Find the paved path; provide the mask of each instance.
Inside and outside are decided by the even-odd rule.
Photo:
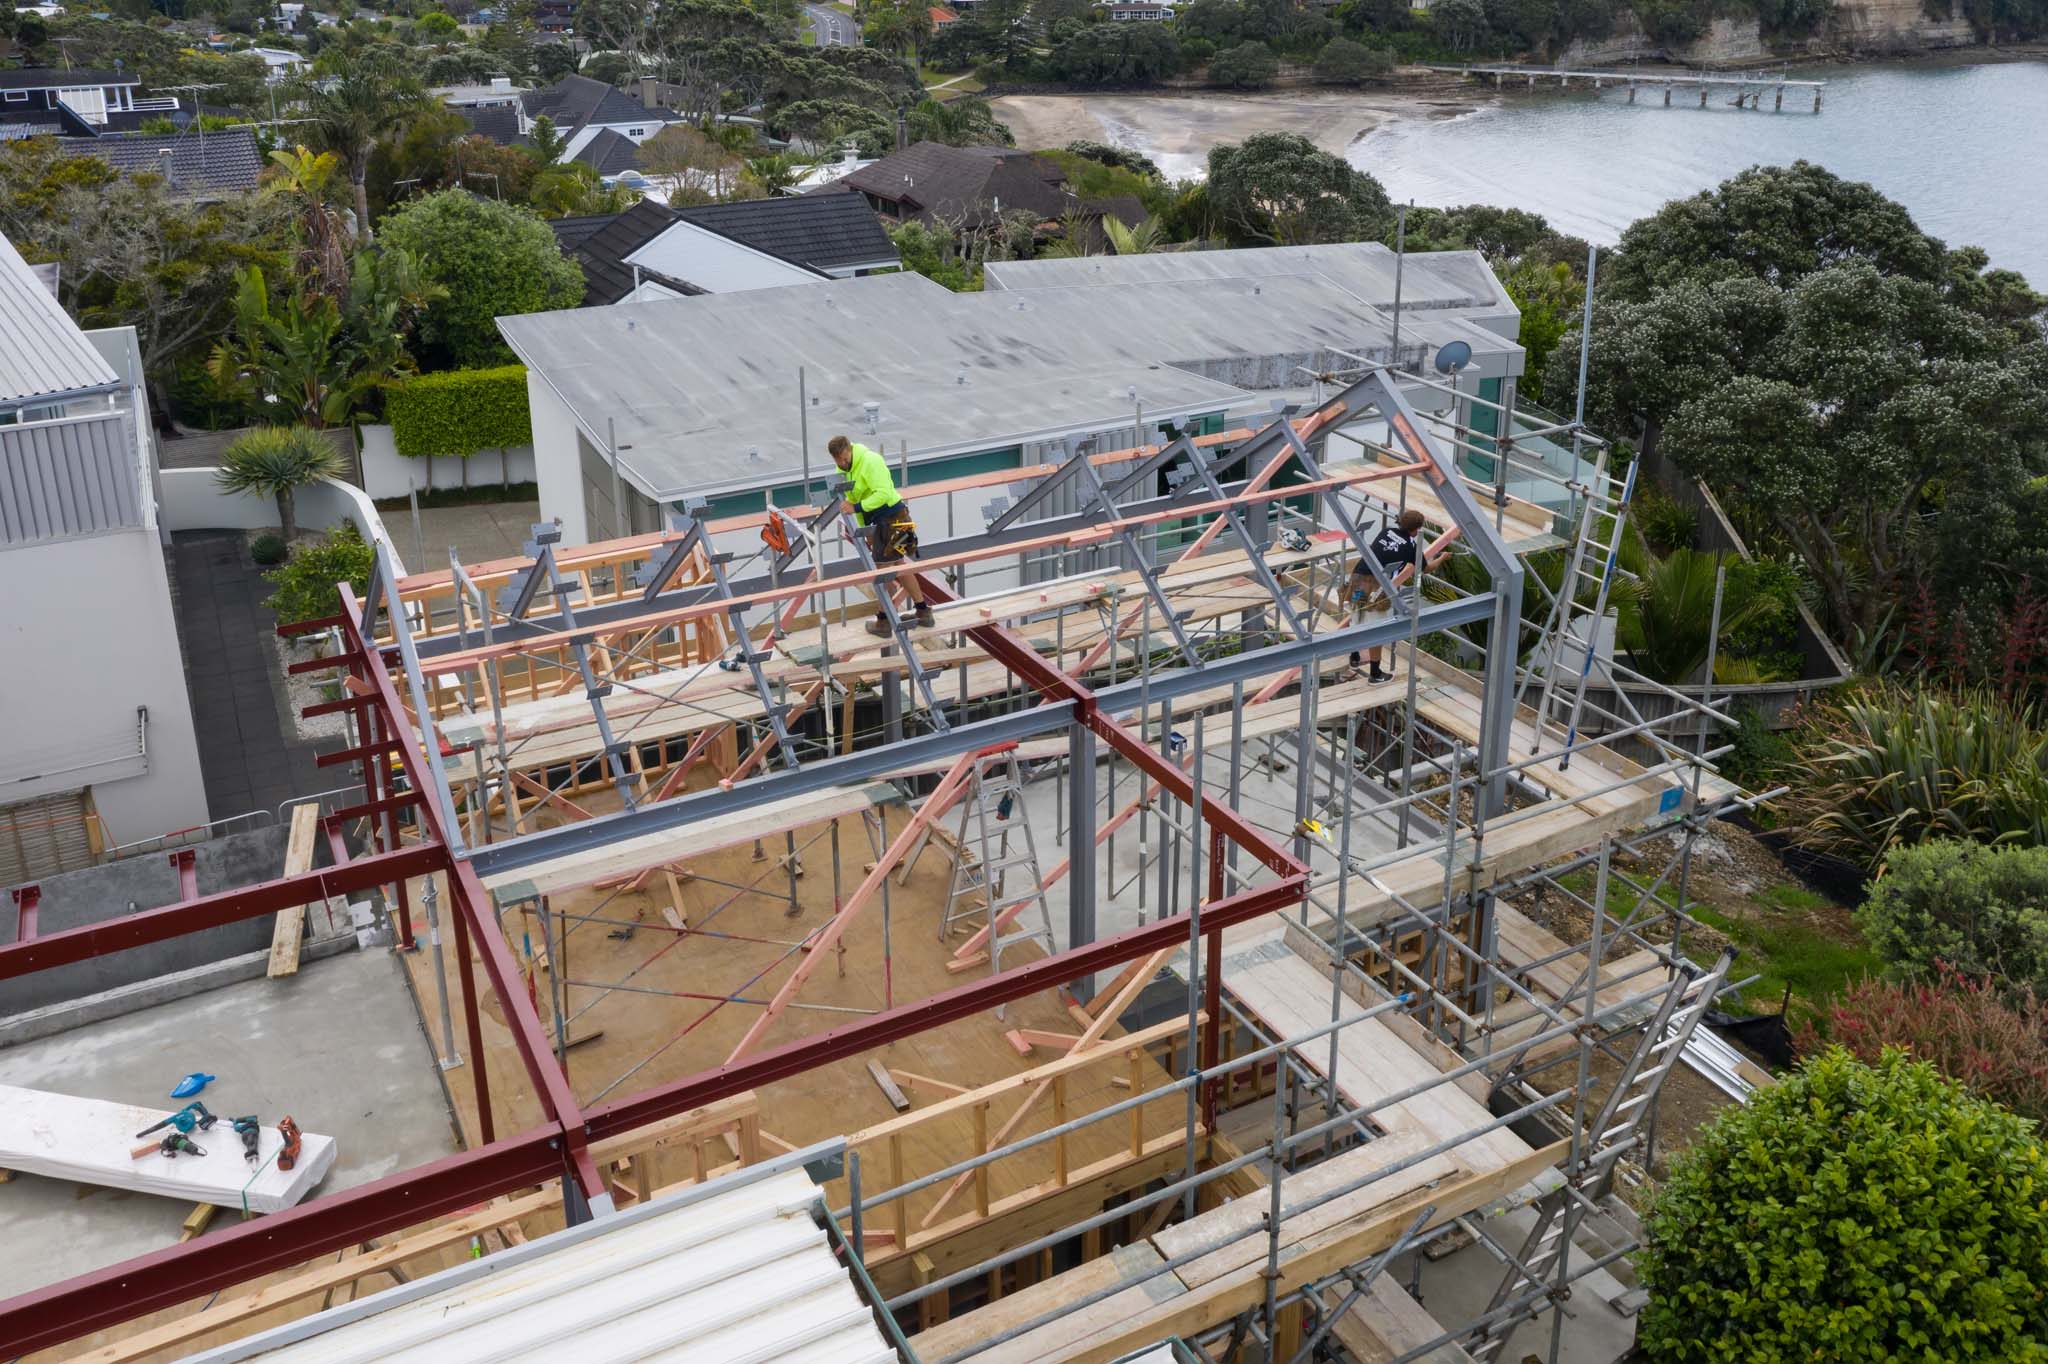
[[[537,502],[512,502],[421,509],[417,538],[409,508],[379,512],[408,573],[447,570],[449,546],[454,546],[465,565],[521,555],[541,510]]]
[[[282,802],[348,784],[343,769],[321,769],[314,764],[315,745],[298,742],[287,727],[267,636],[275,629],[275,616],[262,604],[273,590],[248,557],[240,531],[179,532],[173,536],[173,562],[177,588],[177,625],[183,649],[205,791],[210,812],[215,821],[260,808],[274,812]]]

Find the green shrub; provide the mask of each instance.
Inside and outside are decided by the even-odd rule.
[[[1651,1359],[1689,1364],[1762,1364],[1763,1360],[1861,1364],[1889,1361],[2012,1361],[2048,1358],[2048,1159],[2029,1122],[1969,1094],[1925,1064],[1890,1050],[1872,1067],[1835,1048],[1704,1125],[1657,1198],[1638,1270],[1651,1298],[1640,1319],[1638,1340]]]
[[[524,366],[511,365],[493,368],[458,370],[409,377],[386,386],[386,409],[398,453],[409,457],[466,456],[479,450],[528,445],[533,441]]]
[[[1698,514],[1659,489],[1651,488],[1638,493],[1631,509],[1631,516],[1647,545],[1659,555],[1667,555],[1679,550],[1693,548],[1698,528]]]
[[[1968,841],[1942,840],[1896,850],[1856,916],[1872,946],[1892,963],[1924,971],[1943,961],[1972,976],[1990,975],[2048,993],[2048,846],[1989,847]]]
[[[1785,736],[1769,727],[1762,715],[1754,706],[1742,705],[1733,710],[1736,723],[1732,729],[1721,732],[1717,741],[1730,745],[1730,751],[1715,762],[1722,776],[1751,792],[1767,791],[1780,783],[1793,756],[1793,746]]]
[[[1814,709],[1799,734],[1792,794],[1785,807],[1807,844],[1858,862],[1876,874],[1897,849],[1936,839],[1957,838],[1983,843],[2048,844],[2048,738],[2033,707],[2003,701],[1985,692],[1951,693],[1875,684]]]
[[[339,614],[340,607],[336,584],[347,580],[359,598],[365,592],[375,553],[351,523],[342,523],[319,542],[299,545],[284,565],[263,576],[277,589],[266,603],[282,625]]]
[[[1393,72],[1396,63],[1391,53],[1370,48],[1349,38],[1337,36],[1327,43],[1314,60],[1313,73],[1317,81],[1331,84],[1358,85],[1385,78]]]
[[[288,544],[279,536],[266,533],[255,537],[251,544],[251,557],[256,564],[264,566],[273,566],[285,562],[288,554]]]

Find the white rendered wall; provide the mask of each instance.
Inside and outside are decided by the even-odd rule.
[[[527,381],[533,437],[534,466],[543,520],[559,520],[563,529],[563,543],[574,546],[591,540],[582,484],[577,425],[572,414],[535,370],[528,368]]]
[[[820,277],[811,271],[688,223],[678,223],[628,257],[628,263],[688,282],[715,294],[820,282]]]
[[[0,731],[9,737],[0,764],[0,804],[91,787],[109,844],[144,839],[205,823],[209,820],[163,552],[153,526],[51,542],[0,552],[0,576],[15,589],[0,595],[0,655],[15,665],[0,670]],[[146,758],[136,759],[136,732],[138,707],[147,707]]]

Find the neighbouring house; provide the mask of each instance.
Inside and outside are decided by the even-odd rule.
[[[203,133],[193,130],[177,133],[106,133],[91,139],[66,139],[62,144],[69,154],[101,158],[123,174],[157,174],[175,195],[200,199],[255,189],[268,163],[252,127],[239,126]]]
[[[1163,22],[1171,19],[1174,14],[1173,6],[1163,3],[1119,3],[1114,0],[1098,0],[1096,8],[1105,13],[1109,20],[1115,22]]]
[[[849,147],[842,150],[839,159],[820,163],[811,167],[795,183],[796,192],[802,194],[832,184],[847,174],[874,164],[877,158],[864,158],[853,148]]]
[[[856,198],[782,197],[676,208],[647,198],[623,213],[607,217],[563,219],[553,224],[564,251],[579,261],[585,275],[585,307],[806,284],[900,268],[900,258],[877,217]]]
[[[89,136],[90,130],[112,124],[131,126],[141,118],[178,109],[177,99],[166,97],[151,99],[139,97],[140,79],[122,71],[83,69],[20,68],[0,71],[0,124],[72,129]],[[39,131],[13,134],[13,136],[42,135]]]
[[[1462,341],[1472,352],[1451,386],[1409,386],[1409,401],[1479,439],[1487,416],[1471,399],[1498,400],[1524,367],[1517,308],[1477,252],[1408,253],[1397,352],[1392,319],[1396,256],[1375,242],[1331,246],[1006,262],[988,266],[986,292],[954,293],[916,273],[900,272],[625,307],[588,308],[499,318],[499,329],[527,370],[542,515],[563,520],[565,540],[661,530],[667,513],[701,497],[713,518],[804,500],[804,470],[823,478],[825,439],[844,431],[906,462],[911,483],[1020,468],[1157,440],[1166,428],[1200,434],[1265,423],[1276,409],[1301,409],[1317,400],[1316,375],[1380,363],[1423,374],[1444,345]],[[983,488],[939,514],[947,536],[972,534],[990,498]],[[1170,317],[1170,327],[1132,323]]]
[[[256,56],[263,60],[267,69],[267,83],[274,85],[279,84],[307,70],[310,64],[305,55],[294,50],[265,47],[253,47],[246,50],[248,54]]]
[[[529,141],[534,122],[547,116],[565,143],[559,161],[572,161],[608,132],[633,145],[644,143],[670,125],[684,120],[681,115],[601,81],[572,74],[545,88],[515,91],[508,82],[502,93],[517,93],[516,101],[502,100],[496,82],[484,88],[488,96],[457,105],[476,133],[507,145]],[[615,161],[619,153],[600,151]],[[475,91],[480,87],[450,87]]]
[[[1006,216],[1021,211],[1051,229],[1070,217],[1097,219],[1110,214],[1134,225],[1144,219],[1143,207],[1134,199],[1086,203],[1068,189],[1064,170],[1055,161],[1013,148],[990,146],[954,147],[934,142],[919,142],[807,192],[810,196],[858,192],[877,213],[898,223],[916,221],[954,233],[972,232],[995,226]]]
[[[12,244],[0,237],[0,582],[0,654],[13,663],[0,676],[0,887],[87,865],[105,848],[205,824],[209,819],[157,513],[159,494],[154,442],[133,328],[82,331]]]
[[[532,93],[532,88],[516,84],[510,76],[499,75],[482,84],[462,84],[433,87],[428,92],[448,107],[465,111],[487,108],[519,109],[525,96]]]

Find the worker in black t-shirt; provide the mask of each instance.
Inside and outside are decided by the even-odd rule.
[[[1425,522],[1421,511],[1409,509],[1385,525],[1369,546],[1369,551],[1391,579],[1395,579],[1404,566],[1412,565],[1419,574],[1427,565],[1422,546],[1417,537]],[[1364,560],[1354,563],[1349,582],[1353,624],[1358,623],[1368,614],[1385,609],[1387,604]],[[1377,645],[1366,652],[1369,680],[1380,683],[1389,679],[1380,666],[1382,651]],[[1355,677],[1361,662],[1360,654],[1354,650],[1350,656],[1351,670],[1345,678]]]

